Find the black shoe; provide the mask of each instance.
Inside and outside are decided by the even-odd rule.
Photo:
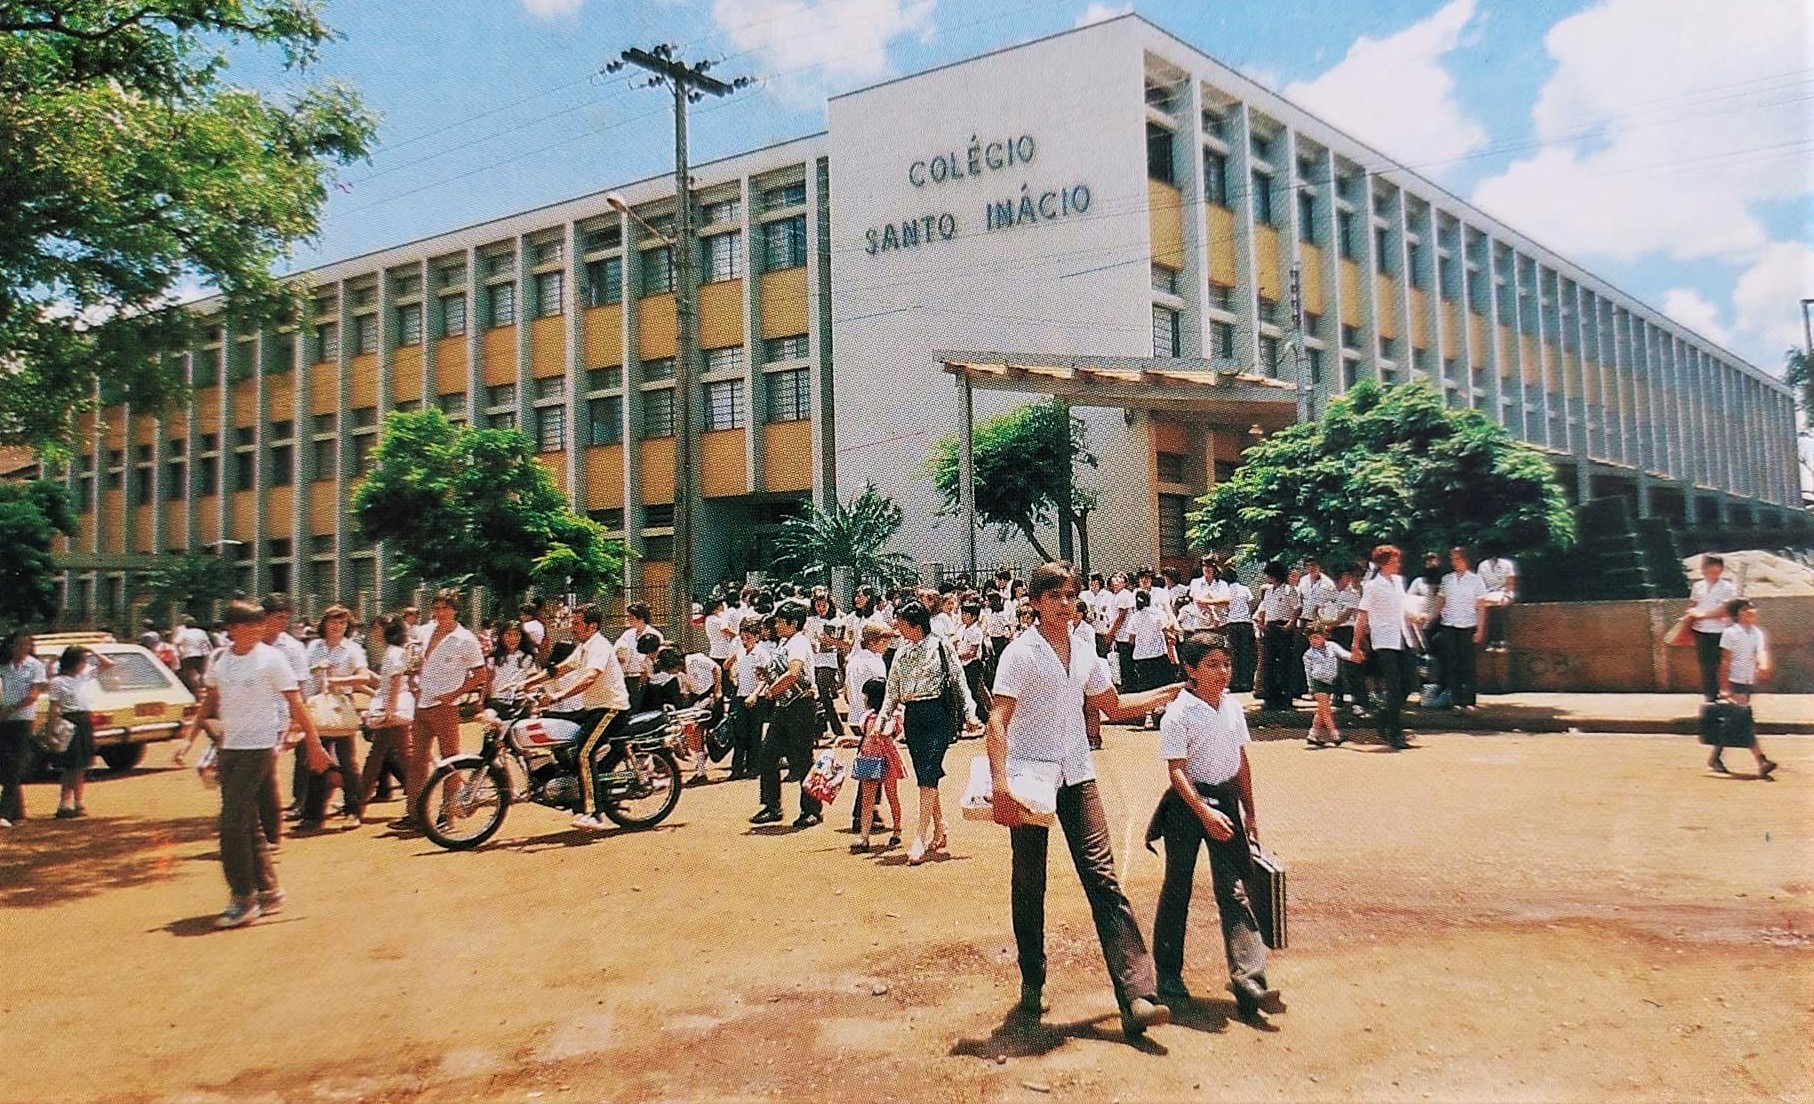
[[[1266,988],[1255,990],[1238,987],[1231,983],[1228,987],[1235,997],[1238,1011],[1243,1019],[1256,1019],[1267,1013],[1278,1013],[1284,1011],[1284,1006],[1278,989]]]
[[[1778,768],[1778,764],[1774,761],[1764,758],[1759,765],[1759,778],[1768,779],[1774,771]]]
[[[1144,1035],[1148,1027],[1164,1025],[1170,1022],[1171,1016],[1170,1009],[1150,998],[1143,997],[1134,999],[1121,1013],[1124,1036],[1131,1041]]]
[[[1051,1011],[1051,1003],[1043,995],[1042,987],[1022,984],[1020,999],[1015,1010],[1020,1015],[1037,1017]]]
[[[781,812],[777,809],[764,807],[748,820],[750,824],[757,825],[776,823],[783,819]]]
[[[822,823],[822,815],[815,813],[802,813],[792,822],[792,826],[798,829],[803,829],[812,827]],[[778,812],[775,819],[780,819]]]
[[[1707,763],[1707,769],[1719,774],[1730,774],[1729,770],[1721,761],[1715,760]]]
[[[1187,987],[1181,978],[1167,978],[1159,980],[1158,987],[1158,996],[1161,1002],[1188,1001],[1192,998]]]

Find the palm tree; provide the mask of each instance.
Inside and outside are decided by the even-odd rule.
[[[809,508],[804,514],[784,521],[775,540],[776,568],[797,574],[807,580],[828,581],[833,568],[848,567],[856,579],[894,583],[914,578],[917,570],[910,556],[884,548],[904,522],[900,506],[878,491],[872,483],[866,483],[861,493],[844,505],[834,501],[828,509]]]

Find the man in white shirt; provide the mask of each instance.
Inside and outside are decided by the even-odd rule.
[[[1373,674],[1382,682],[1384,701],[1377,718],[1379,734],[1393,750],[1402,750],[1410,746],[1404,735],[1402,708],[1412,680],[1411,657],[1407,651],[1404,615],[1405,590],[1399,576],[1402,560],[1401,550],[1391,544],[1374,547],[1370,558],[1377,571],[1364,585],[1358,610],[1353,653],[1357,662],[1371,661]]]
[[[1444,680],[1440,696],[1453,708],[1472,711],[1476,704],[1476,647],[1484,642],[1487,593],[1484,581],[1472,569],[1472,555],[1468,549],[1456,545],[1449,553],[1451,572],[1443,576],[1432,610],[1436,627],[1436,646],[1442,658],[1440,666]]]
[[[1486,588],[1488,613],[1483,623],[1486,627],[1488,651],[1504,651],[1504,608],[1516,601],[1517,569],[1515,561],[1490,548],[1488,557],[1479,563],[1477,570]]]
[[[800,783],[800,814],[792,823],[795,828],[810,828],[822,822],[822,804],[803,788],[812,761],[818,724],[813,693],[812,669],[813,647],[802,630],[807,614],[805,606],[791,599],[778,607],[774,615],[777,647],[785,659],[785,670],[770,680],[762,690],[772,710],[758,756],[761,807],[749,823],[760,825],[782,821],[780,760],[787,759],[790,782]]]
[[[1704,699],[1709,702],[1717,701],[1719,696],[1720,637],[1732,623],[1726,609],[1728,603],[1740,597],[1736,585],[1724,575],[1723,557],[1709,554],[1701,558],[1702,578],[1691,587],[1690,606],[1685,616],[1695,633],[1696,651]]]
[[[545,662],[551,646],[547,626],[541,618],[538,606],[530,601],[521,605],[519,611],[519,620],[522,633],[532,644],[538,664]]]
[[[263,642],[268,611],[248,602],[236,601],[228,607],[224,619],[232,645],[221,652],[206,674],[203,697],[187,734],[192,741],[207,719],[219,718],[216,760],[221,793],[220,854],[231,897],[229,905],[216,922],[216,928],[240,927],[281,908],[283,898],[260,817],[260,797],[272,782],[276,751],[288,728],[301,729],[306,768],[319,772],[332,765],[303,703],[292,667],[276,649]]]
[[[476,637],[456,620],[463,596],[458,590],[450,588],[439,590],[431,601],[417,680],[418,696],[406,762],[407,816],[392,827],[412,828],[418,799],[436,755],[444,758],[459,753],[459,699],[483,687],[487,670],[483,652]],[[453,789],[451,777],[446,788],[449,796]]]
[[[1101,710],[1113,719],[1137,718],[1167,704],[1177,695],[1178,685],[1127,696],[1117,696],[1097,657],[1081,650],[1071,619],[1077,595],[1077,577],[1068,564],[1045,564],[1032,573],[1028,592],[1038,623],[1011,642],[998,667],[986,743],[993,784],[993,819],[1010,829],[1012,860],[1010,901],[1021,975],[1020,1014],[1036,1018],[1045,1010],[1045,898],[1049,828],[1025,823],[1009,779],[1022,773],[1056,783],[1056,815],[1097,922],[1098,934],[1120,1008],[1124,1033],[1131,1039],[1169,1020],[1169,1010],[1157,1002],[1157,975],[1137,922],[1116,878],[1108,826],[1097,788],[1085,721],[1085,709]]]
[[[1200,562],[1201,574],[1189,583],[1188,595],[1195,610],[1202,617],[1204,626],[1217,626],[1225,619],[1230,601],[1229,585],[1220,578],[1220,567],[1213,556],[1203,556]]]
[[[279,593],[271,593],[260,602],[266,616],[261,627],[262,642],[276,649],[290,666],[299,691],[305,703],[315,692],[313,675],[308,666],[306,647],[289,632],[293,615],[293,606],[288,597]],[[271,841],[275,845],[281,837],[281,830],[273,828],[269,819],[275,815],[287,820],[299,820],[309,783],[309,773],[303,751],[299,747],[293,757],[291,803],[279,814],[277,810],[281,803],[275,766],[270,786],[264,797],[267,828],[272,830]]]
[[[184,616],[174,639],[180,665],[179,676],[192,693],[199,695],[202,687],[202,680],[208,657],[213,650],[213,643],[206,632],[199,628],[193,616]]]
[[[564,680],[553,692],[562,696],[544,715],[570,720],[580,725],[582,733],[577,751],[582,806],[572,822],[573,826],[594,831],[605,827],[598,815],[599,805],[594,776],[596,751],[619,718],[627,715],[631,702],[616,652],[600,631],[603,614],[596,605],[586,605],[577,612],[571,623],[577,647],[556,669],[556,675]]]
[[[1116,669],[1122,684],[1131,684],[1132,672],[1132,647],[1130,618],[1135,602],[1133,591],[1128,588],[1126,573],[1116,572],[1109,579],[1109,598],[1104,607],[1109,633],[1116,655]]]

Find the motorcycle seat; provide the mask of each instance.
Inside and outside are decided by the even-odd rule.
[[[612,734],[613,738],[628,739],[636,739],[661,734],[666,726],[666,713],[661,710],[651,710],[631,714],[624,723],[620,730]]]

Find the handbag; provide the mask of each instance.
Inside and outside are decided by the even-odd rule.
[[[806,793],[827,806],[834,803],[848,774],[846,768],[838,762],[833,752],[826,750],[818,755],[802,784]]]
[[[949,741],[955,742],[961,736],[965,721],[965,697],[961,683],[962,675],[953,671],[953,658],[947,642],[941,637],[937,644],[945,677],[940,697],[950,723]]]
[[[708,729],[705,734],[705,748],[710,759],[714,764],[721,761],[733,751],[734,738],[733,718],[728,713],[715,725]]]
[[[1686,615],[1673,624],[1664,637],[1665,645],[1675,647],[1686,647],[1694,644],[1695,632]]]
[[[37,743],[45,750],[53,754],[61,754],[67,751],[75,734],[74,724],[66,718],[59,715],[47,717],[44,723],[36,728],[33,733]]]
[[[356,734],[360,727],[360,718],[357,710],[346,696],[332,692],[321,692],[307,699],[306,705],[318,736],[325,738],[350,736]]]
[[[880,756],[857,755],[850,769],[850,777],[858,781],[880,781],[885,777],[887,765],[886,757]]]

